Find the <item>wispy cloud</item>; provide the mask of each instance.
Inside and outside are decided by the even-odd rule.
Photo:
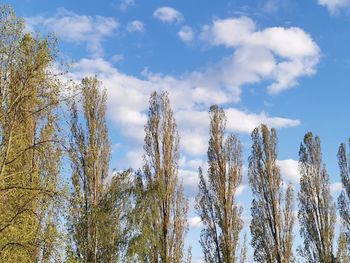
[[[124,60],[124,55],[122,54],[114,54],[116,55],[112,55],[110,59],[111,62],[115,63],[120,62]]]
[[[95,56],[99,56],[104,53],[101,44],[106,38],[113,36],[118,26],[118,21],[112,17],[80,15],[60,7],[53,16],[45,15],[40,15],[26,18],[26,20],[29,30],[38,30],[55,33],[60,39],[60,40],[78,44],[85,44],[90,53]]]
[[[126,26],[127,31],[132,32],[143,32],[145,29],[144,23],[138,20],[135,20],[133,21],[129,23],[128,22],[127,28]]]
[[[164,22],[171,23],[184,21],[182,20],[184,19],[182,13],[172,7],[164,6],[165,7],[161,7],[155,10],[153,14],[156,18]]]
[[[135,6],[136,3],[135,0],[120,0],[120,2],[119,7],[121,11],[126,12],[130,7]]]
[[[343,9],[349,9],[350,7],[350,0],[318,0],[318,3],[323,6],[324,6],[328,9],[331,14],[336,14]]]
[[[282,8],[286,8],[287,5],[289,0],[266,0],[262,7],[262,9],[264,12],[271,13],[277,12],[278,10]]]
[[[300,179],[300,175],[298,167],[298,161],[291,159],[287,159],[283,160],[277,160],[277,164],[280,168],[281,173],[282,177],[286,183],[296,183],[298,184]]]

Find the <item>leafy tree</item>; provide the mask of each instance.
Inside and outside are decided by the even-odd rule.
[[[100,82],[95,78],[84,78],[80,86],[81,95],[82,112],[79,111],[75,100],[71,105],[71,124],[70,149],[69,154],[71,162],[73,187],[70,202],[70,233],[72,240],[68,258],[72,261],[85,262],[113,262],[117,261],[125,244],[125,222],[128,210],[129,182],[129,173],[114,173],[113,177],[109,177],[110,143],[105,117],[106,111],[106,91],[100,91]]]
[[[255,128],[251,135],[253,143],[251,155],[249,158],[249,169],[248,173],[250,185],[253,193],[253,198],[251,211],[252,213],[252,219],[250,227],[251,231],[252,239],[251,243],[254,249],[254,259],[258,262],[273,262],[284,263],[293,261],[292,245],[293,241],[293,236],[292,232],[295,219],[292,211],[293,205],[293,190],[291,185],[289,185],[284,195],[282,188],[282,181],[279,167],[276,163],[277,157],[277,135],[275,129],[270,130],[266,125],[262,125],[258,128]]]
[[[338,203],[340,215],[342,219],[342,223],[344,230],[344,236],[342,241],[346,241],[347,245],[347,250],[350,251],[350,178],[349,173],[350,171],[349,156],[346,149],[346,144],[342,143],[339,148],[338,153],[338,164],[339,164],[341,180],[344,188],[341,193],[338,199]],[[350,260],[350,257],[347,259]],[[349,142],[350,145],[350,139]]]
[[[145,143],[144,148],[145,152],[143,169],[138,174],[136,181],[137,188],[136,195],[136,218],[139,223],[138,233],[132,241],[130,251],[134,258],[138,262],[160,262],[165,263],[185,261],[184,242],[185,235],[187,231],[187,218],[188,202],[183,193],[183,187],[178,181],[179,138],[175,121],[168,97],[166,93],[158,95],[155,91],[151,96],[150,99],[147,123],[145,127]]]
[[[98,218],[100,227],[98,228],[99,246],[99,262],[124,262],[131,234],[130,231],[130,212],[132,208],[133,198],[132,199],[133,188],[133,184],[130,171],[125,171],[123,172],[114,172],[108,183],[108,179],[105,188],[102,194],[99,206],[99,216]]]
[[[238,262],[244,262],[246,254],[245,244],[242,246],[239,245],[240,235],[243,225],[243,221],[241,217],[242,211],[242,207],[238,206],[235,197],[235,195],[242,179],[242,172],[243,168],[242,161],[242,147],[240,141],[235,135],[231,134],[225,139],[224,132],[225,134],[226,119],[224,111],[216,106],[212,106],[209,111],[210,119],[210,137],[208,151],[208,162],[209,166],[208,173],[208,179],[205,179],[201,169],[199,171],[199,192],[197,198],[197,211],[204,225],[201,236],[200,241],[203,250],[205,262],[231,263]]]
[[[347,236],[344,230],[344,224],[342,224],[341,227],[338,239],[337,257],[337,261],[335,261],[341,263],[345,263],[349,262],[349,254],[348,247]]]
[[[299,203],[299,211],[298,216],[300,224],[300,233],[304,241],[304,247],[300,251],[306,262],[318,262],[327,263],[334,262],[335,258],[333,252],[334,227],[336,219],[336,209],[330,193],[329,178],[328,174],[322,160],[321,146],[319,137],[313,137],[313,134],[310,132],[305,135],[304,140],[300,147],[299,155],[300,187],[300,191],[298,195]]]
[[[58,118],[56,111],[59,100],[59,82],[51,70],[56,57],[56,40],[49,37],[45,38],[34,37],[24,31],[24,20],[17,17],[8,5],[0,5],[0,204],[0,262],[48,262],[58,257],[58,252],[59,235],[57,226],[58,218],[58,201],[61,195],[58,179],[60,168],[61,150],[59,144],[58,130],[56,125]]]

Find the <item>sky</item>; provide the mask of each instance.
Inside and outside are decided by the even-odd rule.
[[[208,108],[213,104],[217,104],[225,109],[227,118],[227,131],[239,135],[244,148],[244,162],[246,167],[251,147],[250,132],[262,122],[277,129],[279,140],[279,160],[283,181],[295,184],[296,190],[299,178],[298,167],[298,149],[305,133],[311,131],[321,138],[324,161],[330,175],[332,193],[335,200],[341,189],[336,153],[340,143],[348,140],[350,129],[348,102],[350,95],[349,85],[350,59],[349,40],[350,0],[313,0],[303,1],[281,0],[191,0],[165,1],[153,0],[102,0],[98,1],[84,0],[12,0],[6,2],[13,6],[17,15],[25,18],[28,30],[47,34],[53,32],[59,38],[60,60],[73,63],[69,77],[78,82],[82,77],[96,75],[102,82],[108,93],[108,125],[112,143],[113,155],[110,168],[125,169],[131,167],[136,170],[142,166],[144,127],[147,117],[148,100],[152,91],[168,91],[181,138],[180,147],[181,151],[179,177],[185,188],[185,192],[190,201],[189,230],[186,241],[192,246],[193,262],[201,262],[201,249],[198,242],[201,228],[201,223],[194,209],[194,201],[197,191],[199,165],[206,171],[206,155],[209,130]],[[242,184],[237,194],[237,200],[244,208],[243,218],[249,226],[251,196],[245,172]],[[250,249],[248,263],[252,261],[252,253]],[[249,235],[249,227],[245,230]]]

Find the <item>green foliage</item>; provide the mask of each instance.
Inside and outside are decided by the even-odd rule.
[[[24,26],[23,19],[17,18],[10,6],[0,5],[0,129],[1,133],[0,162],[0,262],[32,262],[36,261],[47,262],[51,259],[58,257],[58,239],[59,235],[56,224],[59,214],[58,205],[62,193],[58,181],[60,169],[61,150],[58,142],[59,138],[56,123],[58,119],[56,110],[59,98],[59,87],[57,78],[51,73],[50,69],[55,59],[55,40],[48,38],[36,38],[24,32]]]
[[[241,262],[245,262],[245,242],[240,247],[240,234],[243,227],[242,212],[242,207],[238,206],[235,199],[235,195],[242,179],[243,166],[242,159],[242,147],[240,142],[236,136],[231,133],[226,139],[224,136],[226,125],[226,117],[224,111],[215,105],[210,108],[209,114],[210,118],[210,135],[208,151],[208,179],[205,178],[201,169],[199,169],[199,192],[196,199],[196,209],[204,225],[201,234],[200,243],[202,247],[205,262],[223,262],[228,263]]]
[[[335,257],[333,252],[334,227],[336,219],[336,208],[330,193],[329,177],[322,159],[322,155],[320,141],[319,137],[313,137],[312,133],[307,133],[304,138],[304,143],[301,144],[299,154],[300,188],[298,195],[299,203],[299,208],[298,217],[300,224],[300,234],[304,241],[304,246],[299,252],[306,262],[317,262],[328,263],[335,262]]]
[[[179,138],[175,121],[168,97],[166,93],[159,95],[155,92],[151,96],[149,105],[148,120],[145,129],[145,143],[144,147],[145,151],[143,170],[138,173],[136,180],[136,186],[135,193],[136,203],[135,212],[136,234],[131,241],[131,246],[129,252],[130,257],[134,259],[138,262],[160,262],[165,263],[185,261],[184,242],[185,235],[187,231],[187,219],[188,201],[183,195],[183,187],[177,180],[179,151],[178,150]]]
[[[340,172],[341,181],[344,188],[338,198],[339,211],[342,221],[343,234],[343,238],[338,240],[344,245],[345,241],[347,244],[347,248],[349,256],[348,255],[348,260],[350,260],[350,161],[349,156],[347,152],[346,146],[343,142],[339,147],[338,154],[338,161]],[[350,139],[349,142],[350,145]]]
[[[253,143],[251,154],[249,158],[249,169],[248,174],[250,184],[253,194],[252,208],[251,206],[252,220],[250,226],[252,237],[251,243],[254,249],[254,259],[258,262],[273,262],[284,263],[293,262],[293,228],[294,224],[293,205],[293,190],[290,184],[284,194],[282,188],[282,181],[279,167],[276,162],[277,160],[277,134],[275,129],[269,129],[266,125],[262,125],[254,130],[251,135]]]

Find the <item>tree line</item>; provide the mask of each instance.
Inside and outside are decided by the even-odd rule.
[[[131,262],[170,263],[191,262],[191,248],[186,246],[188,201],[178,174],[180,152],[177,126],[167,93],[152,93],[149,100],[148,119],[145,128],[143,167],[135,171],[131,170],[110,172],[111,146],[106,119],[106,93],[97,77],[87,77],[67,90],[54,66],[58,59],[57,40],[51,36],[44,37],[26,32],[24,19],[17,17],[11,7],[0,4],[0,255],[0,262]],[[249,183],[252,193],[250,232],[255,261],[276,263],[299,262],[344,263],[350,260],[350,158],[345,144],[339,145],[338,160],[343,188],[336,205],[331,196],[329,178],[322,156],[320,138],[308,132],[301,143],[299,153],[300,191],[294,195],[294,187],[283,182],[277,160],[277,132],[264,124],[253,130],[251,137],[252,143],[248,171]],[[207,157],[209,169],[205,171],[199,168],[199,182],[195,208],[203,224],[199,242],[202,248],[204,262],[229,263],[247,262],[247,236],[243,234],[244,220],[242,216],[243,207],[238,204],[236,197],[237,191],[242,182],[243,168],[242,145],[237,135],[226,133],[226,118],[224,109],[214,105],[209,108],[210,125]],[[302,244],[295,250],[294,239],[296,218],[299,222]],[[336,249],[334,243],[337,208],[340,215],[340,226]]]

